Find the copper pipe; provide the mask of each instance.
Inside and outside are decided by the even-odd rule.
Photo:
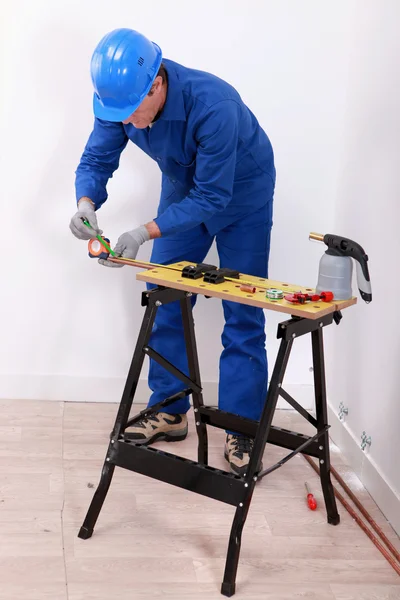
[[[121,264],[125,264],[139,268],[148,269],[153,269],[159,267],[165,268],[165,266],[161,265],[154,264],[143,261],[136,261],[138,260],[116,257],[108,256],[108,261]]]
[[[400,562],[400,554],[387,537],[382,530],[377,524],[358,499],[346,483],[338,472],[331,465],[331,472],[351,499],[361,513],[366,519],[395,557],[398,562]]]
[[[393,557],[380,542],[370,530],[351,506],[335,487],[333,485],[334,493],[335,495],[348,512],[370,539],[396,572],[400,577],[400,566]],[[303,454],[304,457],[317,474],[320,475],[320,470],[311,457]]]

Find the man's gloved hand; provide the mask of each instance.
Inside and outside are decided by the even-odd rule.
[[[141,245],[145,242],[150,240],[150,235],[146,227],[143,225],[133,230],[125,233],[120,236],[114,249],[117,257],[135,259]],[[103,265],[109,267],[121,267],[125,265],[114,263],[104,259],[99,259],[98,262]]]
[[[96,237],[96,233],[100,235],[103,233],[99,228],[94,205],[88,200],[80,200],[78,210],[72,218],[70,224],[70,229],[74,236],[82,240],[88,240]],[[93,229],[88,228],[83,222],[83,219],[87,219]]]

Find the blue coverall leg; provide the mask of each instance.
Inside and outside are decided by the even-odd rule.
[[[220,360],[219,399],[219,409],[259,421],[266,397],[268,380],[268,368],[265,344],[265,317],[263,309],[234,302],[222,301],[225,321],[222,337],[223,349]],[[267,205],[240,219],[217,234],[217,246],[221,267],[233,268],[243,273],[264,278],[268,277],[268,266],[272,220],[272,200]]]
[[[253,419],[259,419],[266,396],[268,376],[267,360],[265,346],[265,317],[262,309],[228,301],[223,301],[225,324],[222,336],[223,350],[220,360],[219,409]],[[244,273],[262,277],[267,277],[272,219],[272,200],[265,206],[242,217],[218,233],[216,238],[221,267],[234,268]],[[187,374],[187,363],[179,301],[159,308],[149,345]],[[165,264],[187,260],[197,263],[204,261],[213,239],[203,225],[185,233],[155,240],[151,261],[160,264]],[[149,384],[152,394],[148,405],[154,404],[182,389],[182,383],[154,361],[150,361]],[[165,412],[172,414],[182,414],[189,410],[189,399],[183,399],[166,408]]]
[[[180,305],[179,301],[161,306],[158,310],[149,345],[183,372],[188,375],[188,369]],[[163,238],[154,239],[151,261],[157,264],[172,264],[183,260],[190,261],[196,264],[203,262],[211,246],[213,239],[203,224],[188,231]],[[150,398],[149,407],[182,390],[184,386],[182,382],[167,371],[155,361],[150,359],[150,364],[148,382],[150,388],[153,392]],[[162,410],[169,414],[182,414],[187,412],[191,406],[187,397]],[[198,296],[194,295],[191,299],[193,307]]]

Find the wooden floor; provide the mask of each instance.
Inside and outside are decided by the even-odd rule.
[[[76,537],[97,484],[117,406],[113,404],[15,402],[0,402],[0,600],[146,600],[157,598],[189,600],[218,599],[234,508],[118,468],[93,537],[85,542]],[[327,524],[317,477],[302,457],[296,457],[286,465],[268,476],[257,486],[244,532],[235,599],[284,600],[303,598],[319,600],[400,600],[400,579],[367,537],[339,504],[342,523],[336,528]],[[399,540],[358,480],[344,463],[341,454],[333,447],[332,462],[364,503],[396,546],[400,547]],[[172,452],[196,459],[196,438],[190,413],[190,436],[179,444],[158,444]],[[225,468],[222,453],[224,433],[210,428],[210,464]],[[289,411],[279,411],[273,423],[307,433],[309,424]],[[307,479],[319,502],[319,508],[314,514],[305,505],[304,483]],[[264,466],[276,461],[286,451],[267,445]]]

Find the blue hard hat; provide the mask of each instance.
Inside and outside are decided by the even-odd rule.
[[[91,76],[95,92],[93,100],[93,107],[95,116],[103,120],[114,121],[122,121],[126,119],[137,109],[148,93],[158,73],[162,60],[162,53],[160,48],[140,33],[130,29],[123,28],[114,30],[104,36],[95,49],[91,61]]]

